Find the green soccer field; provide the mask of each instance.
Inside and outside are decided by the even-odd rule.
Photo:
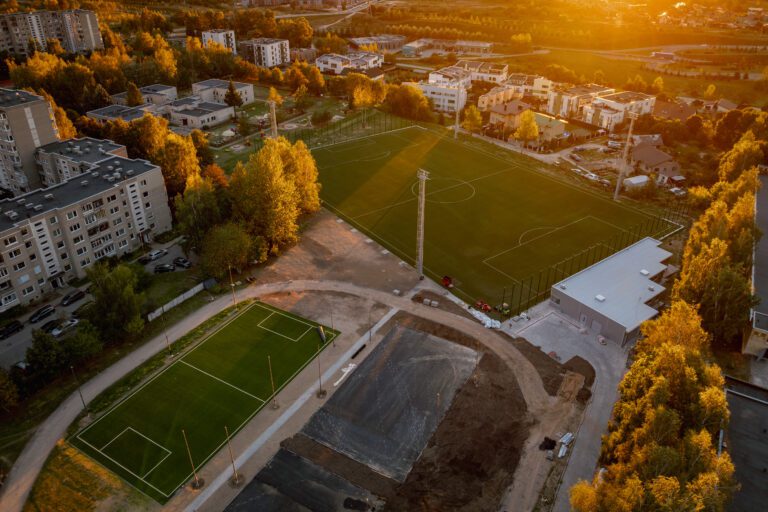
[[[225,325],[71,438],[71,443],[139,489],[163,504],[193,476],[181,429],[186,431],[194,463],[198,469],[225,445],[225,425],[232,436],[272,399],[272,387],[269,374],[268,355],[271,359],[275,387],[278,391],[315,357],[323,347],[317,324],[261,303],[254,303]],[[338,333],[324,327],[328,344]]]
[[[643,236],[658,236],[675,228],[668,221],[611,200],[607,193],[575,186],[562,179],[544,174],[537,169],[545,165],[533,159],[479,142],[463,139],[458,140],[418,127],[410,128],[313,150],[322,183],[322,197],[327,207],[411,264],[415,261],[416,246],[417,190],[416,172],[420,167],[428,171],[425,235],[425,273],[436,279],[449,274],[454,280],[457,294],[467,301],[482,299],[492,304],[499,304],[506,288],[506,302],[513,304],[544,293],[551,285],[599,258],[616,251]]]

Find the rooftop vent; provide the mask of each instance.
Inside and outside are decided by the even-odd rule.
[[[80,182],[81,186],[85,187],[89,184],[88,180],[83,180]]]
[[[112,165],[108,165],[110,166],[107,166],[107,169],[110,171],[114,170],[114,167]]]
[[[35,205],[33,204],[35,203],[28,203],[25,205],[26,209],[33,209]]]
[[[596,300],[599,302],[605,302],[606,299],[604,295],[599,294],[595,296],[595,300]]]
[[[642,275],[647,276],[650,274],[648,270],[644,269],[641,269],[640,272]]]
[[[652,292],[654,292],[656,290],[654,286],[648,286],[648,290]]]
[[[16,200],[17,204],[22,205],[26,203],[26,199],[23,198]]]
[[[92,178],[93,177],[97,177],[99,176],[99,172],[97,171],[95,171],[91,173]]]
[[[41,211],[43,208],[44,207],[40,204],[36,205],[35,204],[34,210],[37,211]]]
[[[44,197],[47,200],[52,200],[54,199],[54,195],[51,193],[47,193],[49,194],[45,194]]]
[[[563,283],[559,285],[559,288],[563,290],[565,290],[567,288],[565,284]]]
[[[134,173],[134,171],[133,170],[129,170],[124,173],[128,176],[132,176]]]

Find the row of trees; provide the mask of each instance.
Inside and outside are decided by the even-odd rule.
[[[579,512],[650,510],[671,511],[722,511],[737,485],[733,478],[733,465],[727,452],[718,454],[716,447],[718,432],[727,426],[729,415],[721,370],[710,362],[712,348],[731,349],[739,342],[742,327],[747,323],[750,308],[754,303],[750,282],[753,248],[759,234],[754,223],[755,192],[759,186],[757,164],[764,161],[764,144],[749,129],[719,161],[717,182],[709,188],[699,187],[691,191],[694,203],[706,208],[692,226],[682,259],[681,272],[672,289],[672,306],[657,319],[641,326],[644,339],[637,344],[636,359],[620,385],[620,397],[614,408],[608,434],[602,438],[601,470],[592,482],[580,482],[571,489],[571,505]]]

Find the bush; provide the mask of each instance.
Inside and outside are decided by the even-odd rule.
[[[317,111],[312,114],[311,121],[313,125],[320,126],[328,123],[332,119],[332,115],[330,111]]]

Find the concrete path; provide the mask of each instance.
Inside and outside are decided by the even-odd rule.
[[[360,287],[346,282],[305,280],[297,280],[252,286],[238,291],[238,301],[279,292],[332,291],[350,294],[381,303],[391,308],[399,309],[459,330],[475,338],[487,348],[497,353],[514,370],[529,410],[533,414],[544,409],[555,400],[547,394],[543,387],[541,379],[534,366],[518,351],[497,334],[484,328],[477,322],[451,313],[415,303],[409,299],[373,289]],[[7,478],[0,501],[0,510],[7,512],[21,512],[34,483],[48,456],[58,440],[63,437],[69,425],[76,419],[82,408],[78,394],[73,393],[41,424],[20,455]],[[165,336],[160,334],[83,385],[81,390],[87,403],[131,371],[165,348]],[[231,304],[231,296],[225,295],[193,313],[170,328],[167,333],[170,340],[174,341]]]
[[[547,301],[538,305],[529,312],[532,319],[521,326],[510,321],[505,326],[505,330],[517,336],[523,337],[547,353],[556,351],[559,361],[564,362],[575,356],[580,356],[589,362],[595,370],[595,380],[592,387],[592,397],[584,412],[582,423],[577,433],[563,478],[552,511],[557,512],[566,512],[570,511],[569,490],[580,479],[591,481],[596,469],[600,452],[602,435],[607,432],[607,426],[615,403],[618,397],[618,386],[626,370],[628,347],[623,348],[609,340],[606,345],[599,344],[596,334],[582,329],[570,319],[554,310]]]

